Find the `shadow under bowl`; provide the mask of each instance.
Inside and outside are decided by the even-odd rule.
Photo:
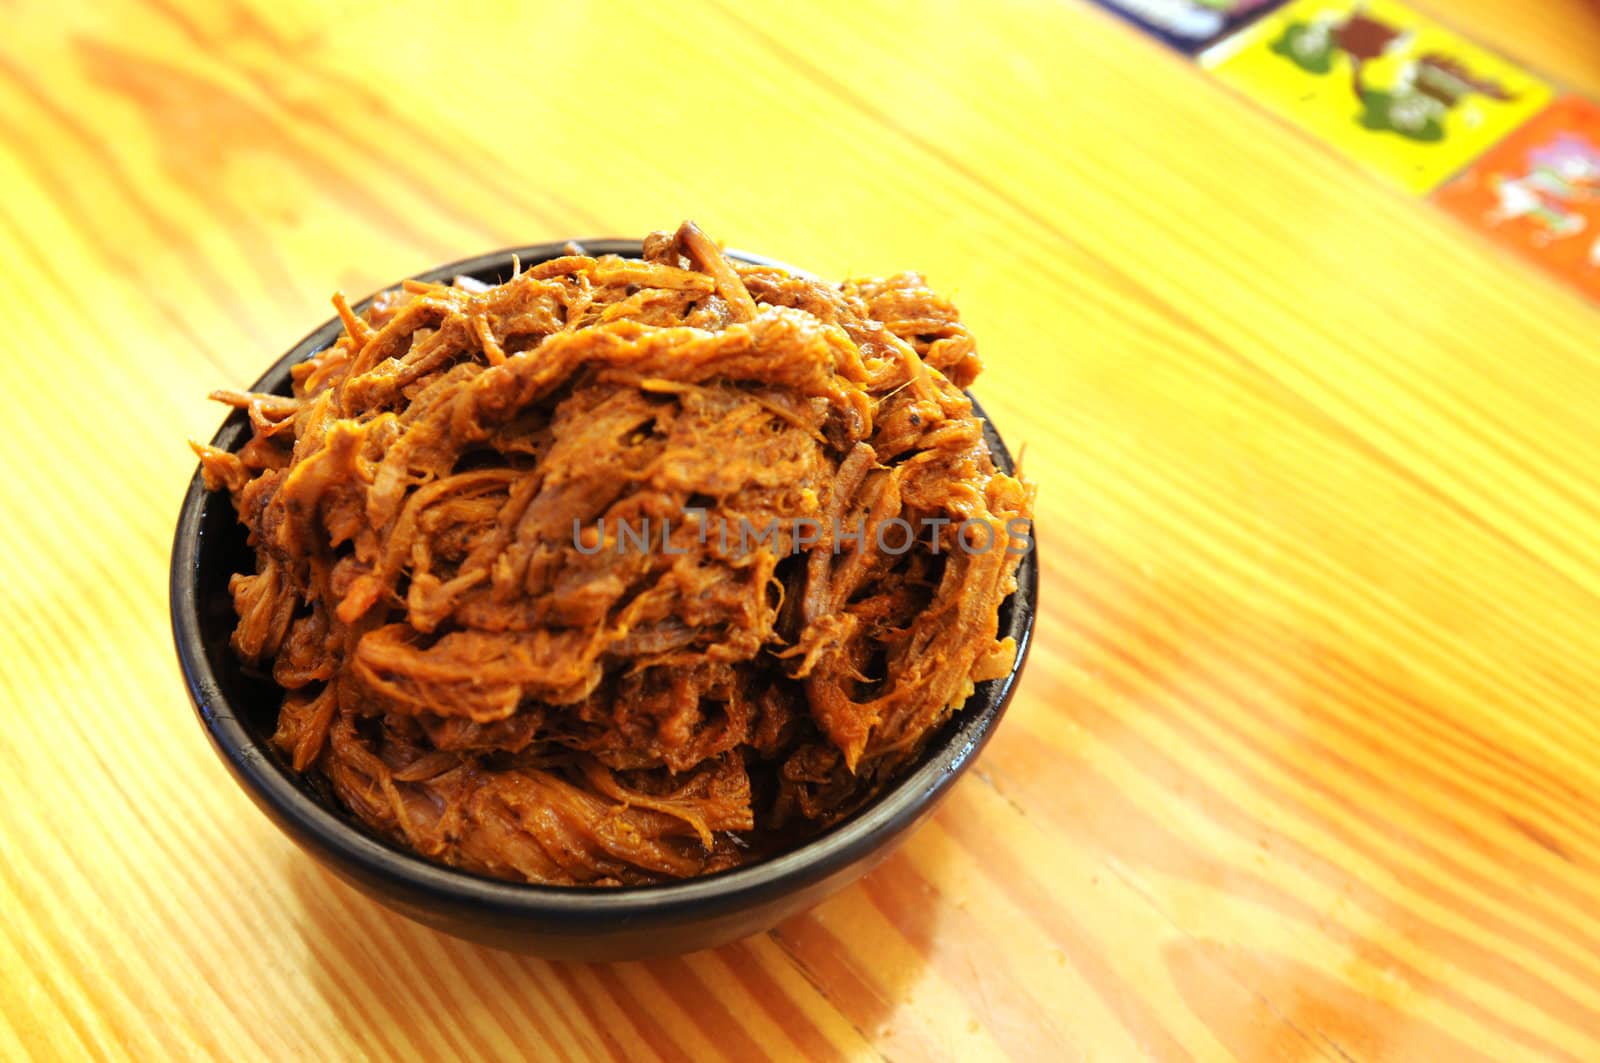
[[[271,681],[245,673],[228,645],[236,621],[227,584],[232,573],[253,571],[254,559],[226,492],[207,492],[197,471],[181,506],[172,553],[169,598],[176,648],[191,700],[213,746],[240,785],[277,826],[334,874],[394,911],[443,932],[484,944],[559,959],[616,960],[697,950],[763,931],[825,899],[874,867],[935,808],[992,735],[1015,689],[1031,640],[1038,583],[1036,551],[1024,555],[1017,572],[1018,590],[1002,606],[998,633],[1017,642],[1017,659],[1009,675],[983,683],[930,741],[918,762],[876,800],[825,833],[763,862],[676,883],[615,888],[541,886],[498,880],[433,863],[372,834],[342,807],[321,779],[294,772],[271,743],[282,693]],[[493,285],[511,279],[514,254],[524,266],[560,256],[564,241],[495,252],[439,267],[418,277],[441,283],[463,274]],[[342,326],[333,318],[308,335],[255,382],[252,391],[288,395],[291,367],[335,343]],[[211,441],[217,447],[236,451],[250,436],[247,416],[235,410]],[[638,241],[580,240],[590,254],[640,255]],[[1013,472],[1012,457],[985,417],[984,432],[998,468]],[[781,265],[758,256],[730,251],[739,261]]]

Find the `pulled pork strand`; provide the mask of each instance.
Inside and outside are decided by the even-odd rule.
[[[764,857],[835,823],[884,790],[979,682],[1009,670],[1016,647],[996,638],[999,606],[1015,588],[1014,521],[1031,518],[1033,486],[997,470],[964,392],[982,366],[955,309],[913,274],[833,285],[732,260],[690,222],[646,238],[642,260],[573,253],[529,267],[501,285],[409,283],[378,296],[361,315],[335,296],[345,333],[292,371],[292,397],[219,390],[213,397],[249,415],[253,438],[236,454],[196,445],[209,488],[228,491],[256,554],[255,571],[234,576],[235,652],[285,689],[274,741],[296,771],[317,773],[359,822],[428,858],[490,876],[552,884],[637,884],[697,876]],[[882,548],[872,529],[894,518],[931,529],[898,553]],[[976,528],[989,529],[991,550],[960,549]],[[751,545],[740,534],[774,529]]]

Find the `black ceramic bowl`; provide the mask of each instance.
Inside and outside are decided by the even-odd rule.
[[[177,523],[170,573],[171,610],[177,651],[192,702],[216,751],[256,804],[291,838],[335,874],[398,913],[445,932],[482,943],[557,958],[607,960],[695,950],[759,932],[815,904],[868,871],[932,811],[993,733],[1015,688],[1030,642],[1037,592],[1037,563],[1032,552],[1019,565],[1018,590],[1001,609],[1000,633],[1017,639],[1017,662],[1009,676],[980,684],[964,710],[952,716],[912,771],[858,814],[801,847],[757,864],[679,883],[627,888],[548,887],[495,880],[431,863],[366,832],[316,780],[294,773],[271,744],[281,693],[270,682],[244,674],[228,646],[235,619],[226,585],[231,574],[252,569],[253,557],[225,492],[207,493],[197,471],[188,489]],[[290,367],[333,343],[341,330],[335,318],[298,343],[252,386],[254,391],[289,394]],[[439,267],[419,279],[445,282],[462,273],[492,284],[511,278],[513,251],[507,250]],[[213,445],[234,451],[249,437],[247,417],[235,411],[214,437]],[[640,254],[638,241],[582,240],[589,253]],[[549,243],[514,250],[524,265],[560,255],[563,244]],[[1014,467],[1005,446],[986,421],[985,431],[997,465],[1008,472]],[[729,252],[743,261],[767,262],[757,256]]]

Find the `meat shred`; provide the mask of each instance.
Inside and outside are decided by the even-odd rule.
[[[228,490],[256,554],[255,570],[232,577],[236,654],[285,690],[274,741],[297,772],[318,772],[362,824],[430,859],[490,876],[550,884],[630,885],[700,875],[765,857],[838,821],[884,790],[980,681],[1008,672],[1016,646],[996,638],[998,608],[1015,585],[1017,523],[1031,517],[1033,486],[997,470],[964,391],[982,367],[957,310],[913,273],[832,286],[776,268],[730,261],[690,222],[675,232],[650,235],[641,260],[574,253],[527,267],[502,285],[406,283],[356,314],[336,296],[345,330],[336,343],[293,368],[293,397],[225,391],[213,397],[248,412],[253,437],[237,454],[197,445],[208,487]],[[908,550],[903,530],[874,531],[898,517],[916,533]]]

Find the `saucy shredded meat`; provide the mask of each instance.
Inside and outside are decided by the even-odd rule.
[[[247,412],[253,435],[236,454],[195,444],[209,488],[227,489],[256,554],[255,570],[233,576],[234,652],[285,690],[274,741],[298,772],[318,772],[362,824],[431,859],[491,876],[554,884],[636,884],[700,875],[765,857],[847,816],[887,786],[980,681],[1008,673],[1016,646],[995,636],[1031,517],[1033,486],[997,470],[964,390],[982,366],[955,308],[912,273],[833,286],[775,268],[730,261],[697,227],[648,236],[641,260],[573,253],[527,267],[502,285],[409,283],[378,296],[362,315],[335,297],[345,330],[335,344],[294,367],[292,397],[219,390],[212,397]]]

